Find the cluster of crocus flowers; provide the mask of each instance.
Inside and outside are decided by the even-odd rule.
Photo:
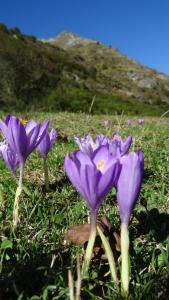
[[[19,203],[20,195],[22,190],[22,186],[24,166],[26,161],[28,157],[39,145],[46,137],[49,124],[48,120],[44,121],[43,124],[37,124],[35,121],[31,120],[23,124],[22,121],[15,116],[8,115],[5,121],[0,120],[0,129],[2,133],[4,140],[0,145],[0,155],[11,171],[16,175],[16,168],[19,167],[20,176],[19,176],[18,187],[16,191],[14,206],[13,215],[13,224],[16,228],[19,218],[18,213],[19,207]]]
[[[139,126],[143,125],[145,121],[143,120],[145,119],[142,118],[135,120],[136,121],[128,119],[127,122],[127,126],[130,127],[133,125],[131,124],[135,124]]]
[[[90,135],[80,140],[76,138],[76,141],[81,149],[73,152],[71,159],[67,153],[65,160],[65,169],[68,176],[73,185],[83,198],[86,200],[90,210],[91,220],[91,233],[86,251],[85,259],[82,270],[82,276],[88,271],[96,234],[96,221],[98,210],[105,197],[111,191],[112,187],[116,187],[121,223],[121,248],[122,258],[121,281],[122,293],[126,295],[129,289],[129,245],[128,226],[132,212],[138,198],[141,187],[143,176],[144,163],[143,154],[141,151],[128,153],[130,147],[132,142],[132,138],[130,135],[124,142],[118,133],[114,133],[111,139],[99,134],[94,142]],[[104,241],[103,234],[101,234],[102,241]],[[113,256],[108,253],[107,257]]]
[[[130,136],[129,135],[125,141],[123,141],[123,140],[117,131],[112,135],[112,139],[110,139],[106,136],[102,134],[98,134],[94,142],[93,138],[89,135],[86,135],[80,139],[76,137],[74,137],[75,142],[78,144],[79,148],[82,152],[87,154],[90,156],[92,156],[94,151],[100,147],[100,146],[107,145],[109,148],[109,152],[115,157],[120,157],[124,155],[128,152],[130,147],[132,143],[132,137]]]

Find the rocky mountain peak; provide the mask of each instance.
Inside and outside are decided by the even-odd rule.
[[[67,49],[77,45],[84,46],[91,44],[97,44],[97,41],[92,39],[84,38],[78,35],[71,32],[63,31],[65,32],[62,32],[57,36],[53,38],[45,39],[41,40],[44,42],[45,42],[62,47],[62,48]]]

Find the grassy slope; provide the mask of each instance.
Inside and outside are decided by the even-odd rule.
[[[32,37],[14,33],[10,30],[6,31],[2,30],[0,26],[0,71],[1,75],[0,82],[0,100],[1,108],[11,109],[11,107],[19,110],[34,108],[58,109],[62,110],[66,108],[71,110],[71,105],[76,106],[76,103],[72,104],[69,92],[78,90],[74,82],[73,74],[78,75],[82,81],[87,77],[92,78],[92,74],[90,77],[90,70],[77,62],[73,57],[73,56],[58,48],[43,44]],[[83,94],[83,85],[81,85],[80,90]],[[90,102],[91,100],[91,92],[90,95]],[[79,96],[76,93],[76,98]]]
[[[64,173],[63,166],[64,158],[67,151],[71,151],[77,148],[72,139],[73,134],[80,136],[89,132],[94,135],[99,132],[106,133],[102,125],[105,116],[88,116],[84,114],[70,114],[66,113],[52,114],[41,114],[37,113],[33,115],[25,115],[24,117],[34,117],[38,122],[48,118],[52,121],[51,126],[57,128],[58,132],[63,132],[69,137],[67,142],[58,141],[49,156],[50,179],[52,184],[53,192],[44,193],[42,166],[42,162],[38,153],[33,153],[26,164],[24,181],[25,187],[21,203],[21,222],[18,231],[15,236],[11,229],[12,210],[16,185],[14,179],[4,164],[0,160],[0,216],[1,240],[7,239],[13,242],[12,249],[7,249],[4,256],[1,248],[2,270],[0,277],[0,291],[3,295],[2,299],[48,299],[67,299],[68,291],[67,273],[69,268],[75,269],[77,252],[82,257],[82,248],[63,244],[63,235],[71,225],[88,221],[88,210],[85,203],[70,184]],[[168,180],[169,176],[168,159],[169,140],[168,135],[168,119],[162,120],[146,118],[144,126],[140,127],[136,126],[126,127],[126,117],[118,118],[106,115],[112,122],[112,129],[108,134],[118,130],[124,138],[131,133],[134,138],[132,150],[142,149],[145,157],[145,174],[139,202],[135,208],[133,221],[130,225],[131,243],[131,264],[132,270],[130,299],[167,299],[169,274],[169,256],[169,244],[166,238],[169,231]],[[92,264],[92,270],[90,280],[85,282],[82,289],[82,299],[119,299],[115,292],[108,274],[104,279],[104,275],[108,270],[108,266],[97,262]],[[112,192],[107,198],[101,208],[99,214],[108,216],[113,224],[119,227],[118,209]],[[160,248],[162,246],[163,256]]]
[[[154,73],[148,69],[139,67],[139,64],[122,56],[117,51],[99,45],[82,48],[76,47],[70,51],[65,51],[58,48],[43,43],[30,36],[23,35],[16,30],[6,28],[0,23],[0,106],[7,111],[12,108],[18,111],[42,110],[47,111],[62,111],[64,110],[76,112],[87,112],[94,96],[96,100],[93,109],[93,113],[110,113],[115,111],[120,114],[123,110],[127,113],[134,114],[155,115],[159,115],[165,112],[168,108],[168,104],[162,101],[168,97],[164,88],[159,78],[157,89],[149,90],[139,89],[127,75],[128,72],[140,72],[146,75],[150,73],[150,78]],[[126,91],[135,93],[137,89],[137,97],[133,96],[126,96]]]

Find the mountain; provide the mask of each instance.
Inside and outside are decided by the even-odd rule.
[[[28,109],[81,111],[88,112],[93,98],[95,99],[93,104],[92,111],[96,113],[108,113],[115,112],[120,113],[124,110],[126,113],[154,115],[158,115],[169,109],[169,77],[150,68],[146,67],[131,59],[121,54],[118,50],[94,40],[81,37],[73,33],[65,32],[61,33],[57,37],[49,39],[40,39],[22,34],[18,28],[8,29],[4,24],[0,24],[0,101],[1,109],[7,109],[12,108],[17,110]]]
[[[92,44],[96,45],[98,42],[95,40],[90,39],[86,38],[83,38],[76,34],[69,32],[61,32],[57,37],[48,39],[49,40],[43,39],[40,40],[44,42],[53,45],[57,45],[62,48],[65,49],[67,49],[77,45],[84,46],[88,46],[86,45]]]

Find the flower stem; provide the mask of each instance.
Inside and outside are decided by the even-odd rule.
[[[126,224],[122,223],[121,226],[121,256],[122,260],[121,271],[121,289],[122,295],[126,297],[128,295],[129,291],[129,277],[130,269],[129,271],[130,266],[129,259],[130,261],[129,254],[129,236],[128,229]]]
[[[112,280],[117,284],[118,284],[118,280],[116,270],[115,262],[113,253],[108,240],[105,236],[100,227],[98,225],[97,228],[99,234],[104,247],[105,251],[109,264]]]
[[[45,186],[46,190],[49,190],[49,176],[48,171],[47,160],[45,159],[43,159],[44,165],[43,163],[44,167],[44,176]]]
[[[93,252],[94,242],[95,244],[96,232],[97,228],[96,227],[96,223],[97,217],[96,219],[97,213],[91,213],[90,231],[89,241],[88,242],[85,255],[84,261],[82,267],[82,278],[88,277],[88,271],[89,267]]]
[[[74,283],[72,274],[71,270],[68,270],[68,277],[69,291],[69,297],[70,295],[69,299],[71,300],[75,300],[74,293]]]
[[[13,225],[15,229],[16,229],[19,219],[19,203],[20,197],[22,190],[22,184],[23,176],[24,164],[21,164],[20,167],[20,174],[18,186],[16,190],[15,199],[13,211]]]

